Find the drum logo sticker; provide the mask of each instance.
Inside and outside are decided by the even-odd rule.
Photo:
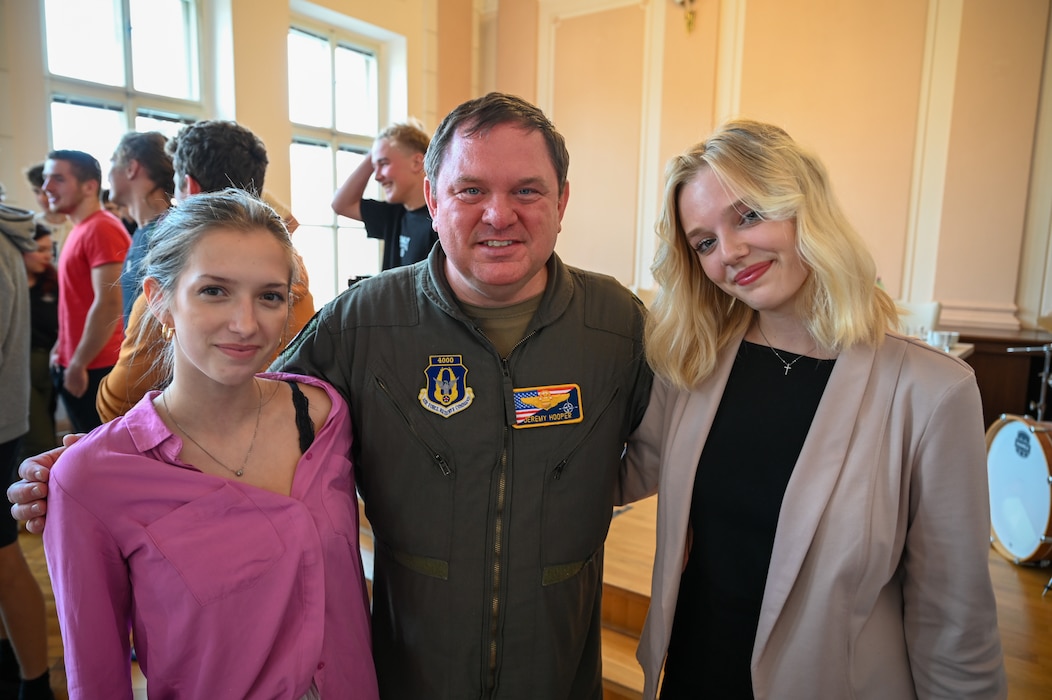
[[[419,391],[418,399],[425,409],[442,417],[447,418],[469,407],[474,400],[474,390],[466,385],[467,368],[462,364],[462,355],[432,355],[424,372],[427,386]]]
[[[555,385],[513,389],[515,412],[515,429],[541,427],[562,424],[580,423],[583,419],[580,387],[576,384]]]
[[[1031,449],[1031,441],[1030,436],[1026,431],[1020,430],[1017,433],[1014,445],[1016,453],[1021,457],[1025,459],[1029,456]]]

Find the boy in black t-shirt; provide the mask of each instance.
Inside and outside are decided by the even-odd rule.
[[[425,201],[423,185],[424,177],[423,162],[430,138],[416,123],[397,123],[382,131],[375,140],[369,157],[362,162],[335,193],[332,204],[335,213],[364,222],[367,236],[384,240],[383,270],[414,263],[426,258],[437,239]],[[371,177],[384,188],[385,201],[362,199]]]

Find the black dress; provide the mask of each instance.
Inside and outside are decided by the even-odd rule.
[[[768,346],[742,342],[698,464],[690,516],[694,542],[681,582],[660,697],[664,700],[714,698],[724,699],[753,698],[750,661],[782,498],[836,360],[821,360],[778,351],[792,366],[790,371]]]

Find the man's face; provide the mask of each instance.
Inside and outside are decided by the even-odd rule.
[[[57,160],[47,159],[44,166],[44,182],[43,189],[47,196],[50,206],[53,211],[65,214],[72,214],[84,200],[91,196],[97,196],[97,190],[93,181],[79,182],[73,171],[70,162],[63,160]]]
[[[51,206],[47,194],[42,187],[33,186],[32,189],[39,211],[46,212],[51,212]]]
[[[559,193],[557,176],[542,134],[509,124],[495,126],[487,132],[464,137],[459,129],[450,141],[436,182],[425,181],[425,194],[443,249],[447,256],[446,273],[455,294],[463,301],[473,305],[490,307],[511,305],[541,294],[546,284],[546,263],[553,253],[569,193],[568,185]]]
[[[383,188],[386,201],[397,204],[404,204],[416,197],[422,192],[423,174],[423,154],[408,151],[398,144],[385,139],[375,141],[371,154],[374,167],[374,178]]]
[[[131,181],[129,176],[127,164],[122,163],[115,153],[111,160],[111,166],[108,177],[109,185],[109,202],[114,204],[118,208],[122,206],[127,206],[131,201]]]

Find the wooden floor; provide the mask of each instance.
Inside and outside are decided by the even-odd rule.
[[[1052,569],[1013,565],[991,549],[990,560],[991,573],[997,600],[999,629],[1001,633],[1010,699],[1015,700],[1047,700],[1052,697],[1052,590],[1042,597],[1042,591],[1052,577]]]
[[[1042,598],[1042,590],[1052,575],[1052,568],[1023,567],[1009,563],[991,549],[989,562],[997,600],[999,620],[1009,686],[1009,697],[1013,700],[1048,700],[1052,695],[1052,591]],[[640,598],[649,598],[651,556],[647,550],[653,546],[653,501],[633,505],[614,519],[606,555],[608,579]],[[53,685],[58,700],[68,700],[63,669],[61,640],[40,537],[23,532],[19,540],[28,561],[44,591],[48,609],[49,643]],[[145,682],[135,668],[136,700],[145,700]],[[639,610],[630,607],[622,613],[632,626],[641,623]],[[367,545],[363,540],[363,553]],[[631,658],[631,648],[626,655]]]

